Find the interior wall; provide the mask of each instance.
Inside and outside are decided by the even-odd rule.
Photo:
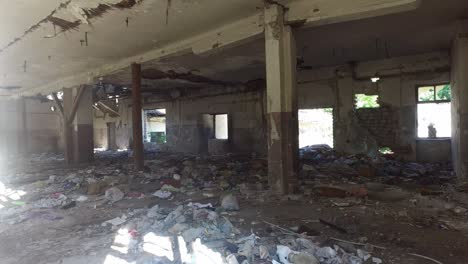
[[[468,39],[467,35],[468,29],[468,21],[461,21],[458,26],[457,33],[453,43],[452,54],[453,58],[452,67],[452,75],[451,82],[453,98],[452,109],[452,143],[453,163],[455,171],[458,177],[465,179],[468,175],[468,104],[465,103],[468,101],[468,92],[467,88],[468,82],[467,70],[468,50]]]
[[[58,152],[63,149],[63,144],[61,136],[62,127],[61,118],[58,112],[51,112],[51,106],[55,106],[54,102],[48,101],[41,102],[39,99],[24,98],[13,100],[3,100],[0,104],[0,148],[3,155],[22,153],[33,153]]]
[[[117,107],[120,117],[112,117],[108,114],[103,113],[99,110],[94,109],[93,112],[94,120],[93,118],[94,140],[94,147],[97,148],[108,149],[107,132],[108,127],[106,123],[115,123],[115,127],[116,145],[117,149],[130,149],[131,144],[132,126],[132,120],[131,103],[129,99],[120,100],[120,101]]]
[[[266,144],[263,127],[264,122],[263,117],[263,93],[259,91],[244,92],[236,89],[229,94],[219,95],[219,90],[215,94],[205,91],[201,91],[200,94],[183,97],[174,100],[157,102],[158,98],[150,98],[144,105],[144,109],[149,109],[166,108],[166,128],[167,142],[162,148],[170,151],[196,153],[208,151],[208,143],[211,138],[211,135],[206,134],[203,128],[203,119],[205,114],[228,114],[229,122],[228,143],[227,148],[229,152],[238,153],[266,153]]]
[[[208,142],[211,136],[205,134],[203,128],[203,116],[207,114],[229,114],[229,138],[227,144],[227,151],[235,153],[266,153],[266,143],[264,134],[263,105],[263,93],[259,91],[247,91],[237,87],[228,89],[223,92],[229,94],[220,94],[219,89],[203,89],[199,91],[193,91],[176,99],[161,98],[156,96],[145,98],[142,109],[166,109],[166,144],[145,144],[145,148],[157,149],[167,151],[193,153],[208,152]],[[94,140],[96,148],[107,148],[107,122],[116,122],[116,133],[118,149],[130,149],[132,140],[131,119],[131,100],[121,100],[119,107],[120,117],[110,117],[97,110],[94,111]]]
[[[447,51],[434,53],[359,63],[353,68],[349,65],[343,65],[310,70],[300,70],[298,74],[298,101],[299,109],[334,108],[334,130],[335,148],[339,151],[347,153],[367,153],[378,150],[378,147],[389,147],[401,157],[410,160],[429,161],[427,157],[433,154],[441,161],[451,159],[451,140],[421,140],[417,139],[416,86],[421,85],[436,84],[450,82],[450,57]],[[208,141],[203,129],[203,115],[208,114],[230,114],[228,152],[266,153],[264,89],[249,90],[244,87],[231,87],[229,88],[209,88],[187,92],[174,99],[161,96],[146,97],[143,105],[143,109],[166,109],[167,143],[157,145],[161,149],[170,151],[194,153],[206,152]],[[116,122],[118,143],[119,148],[130,148],[131,140],[131,106],[129,100],[123,100],[119,107],[120,118],[110,118],[95,110],[95,141],[97,147],[106,147],[106,122]],[[381,108],[373,110],[364,109],[356,111],[354,107],[354,97],[356,93],[378,94]],[[370,82],[370,77],[377,74],[382,78],[377,84]]]
[[[411,160],[419,160],[423,161],[428,158],[422,155],[418,157],[418,153],[435,153],[442,161],[451,159],[450,140],[440,140],[434,141],[417,139],[416,87],[419,85],[445,83],[450,83],[450,57],[447,51],[427,54],[359,63],[354,66],[354,75],[352,65],[344,65],[312,70],[300,71],[298,76],[299,102],[299,109],[311,108],[334,107],[335,133],[335,148],[339,151],[350,153],[366,153],[375,152],[375,147],[390,147],[401,157]],[[372,94],[378,94],[381,105],[379,109],[354,109],[354,95],[359,93]],[[381,78],[377,84],[371,82],[369,78],[378,74]]]

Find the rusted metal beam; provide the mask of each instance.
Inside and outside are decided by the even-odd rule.
[[[131,64],[132,76],[132,92],[133,130],[133,152],[135,168],[137,170],[143,170],[144,165],[143,148],[142,122],[141,91],[141,65],[136,63]]]

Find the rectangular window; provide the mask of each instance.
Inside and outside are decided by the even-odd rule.
[[[218,139],[228,139],[228,115],[226,114],[216,114],[212,116],[214,116],[215,138]]]
[[[378,103],[379,96],[377,95],[356,94],[355,94],[355,105],[356,109],[369,108],[379,108],[380,106],[379,101]]]
[[[443,85],[427,86],[422,86],[418,87],[417,91],[418,95],[418,103],[422,103],[443,102],[450,102],[451,100],[451,88],[449,84],[441,84]]]
[[[449,84],[443,84],[439,85],[430,85],[417,87],[417,112],[418,138],[447,138],[451,137],[451,88]]]

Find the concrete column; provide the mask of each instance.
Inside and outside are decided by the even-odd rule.
[[[73,128],[74,150],[74,161],[76,164],[93,162],[94,158],[93,126],[93,112],[92,108],[93,100],[92,87],[82,87],[83,91],[81,96],[78,96],[78,89],[80,88],[76,88],[74,92],[76,99],[77,95],[78,104],[72,126]]]
[[[272,189],[282,194],[292,192],[297,181],[298,151],[298,131],[296,81],[296,67],[295,42],[291,27],[284,24],[284,11],[281,6],[274,4],[267,4],[265,11],[265,36],[266,54],[267,96],[268,150],[269,184]]]
[[[141,65],[134,63],[131,65],[132,73],[132,109],[133,113],[132,117],[133,125],[133,152],[135,168],[137,170],[143,170],[144,165],[143,148],[142,118],[141,95]]]
[[[74,163],[74,155],[73,146],[74,144],[73,139],[72,126],[68,122],[68,118],[70,115],[73,103],[73,89],[63,89],[63,106],[64,114],[66,118],[62,118],[63,130],[64,150],[64,154],[67,164],[71,164]]]
[[[468,20],[458,22],[457,31],[453,42],[452,53],[451,81],[452,93],[452,156],[454,169],[458,177],[463,178],[468,177]]]
[[[65,116],[64,121],[65,156],[68,164],[73,164],[88,163],[94,160],[93,124],[93,115],[92,106],[93,100],[91,87],[83,87],[79,88],[64,89],[63,93],[63,107]]]

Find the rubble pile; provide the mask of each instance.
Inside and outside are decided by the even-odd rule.
[[[343,155],[338,153],[327,145],[315,145],[305,147],[300,149],[300,158],[303,164],[301,175],[305,179],[318,177],[343,176],[349,177],[356,176],[361,176],[369,178],[379,177],[396,178],[405,178],[405,180],[414,180],[424,182],[430,180],[440,182],[447,182],[454,178],[454,174],[450,162],[432,163],[426,163],[406,162],[398,159],[391,155],[380,155],[374,158],[363,155]]]
[[[301,148],[301,180],[295,193],[283,197],[273,193],[268,188],[267,161],[254,155],[198,156],[163,153],[145,161],[144,171],[135,172],[128,153],[99,153],[93,165],[76,168],[49,165],[55,161],[59,162],[61,158],[44,156],[47,166],[36,165],[36,171],[11,171],[2,177],[0,215],[0,236],[14,235],[19,229],[60,225],[71,222],[60,239],[76,239],[76,243],[91,238],[93,247],[85,250],[65,247],[73,243],[57,242],[67,254],[97,255],[98,250],[125,250],[124,259],[129,263],[219,263],[238,264],[273,263],[362,264],[383,263],[383,247],[370,244],[365,236],[357,232],[351,232],[355,227],[353,214],[389,217],[395,220],[451,230],[467,230],[466,219],[468,205],[457,202],[468,189],[461,185],[448,184],[434,189],[430,186],[417,185],[417,191],[397,185],[403,181],[395,181],[394,177],[421,181],[426,177],[451,174],[450,168],[442,164],[426,164],[408,163],[385,157],[374,159],[357,156],[342,156],[325,146]],[[283,220],[278,216],[289,212],[276,212],[274,206],[285,206],[293,204],[303,207],[312,204],[310,219],[301,219],[297,212]],[[423,220],[414,211],[429,208]],[[50,253],[50,258],[62,257],[58,249]],[[44,243],[37,247],[39,255],[48,245]],[[324,213],[332,209],[341,219]],[[125,241],[124,245],[115,245],[118,240]],[[270,206],[272,216],[267,213]],[[75,218],[83,219],[79,223]]]

